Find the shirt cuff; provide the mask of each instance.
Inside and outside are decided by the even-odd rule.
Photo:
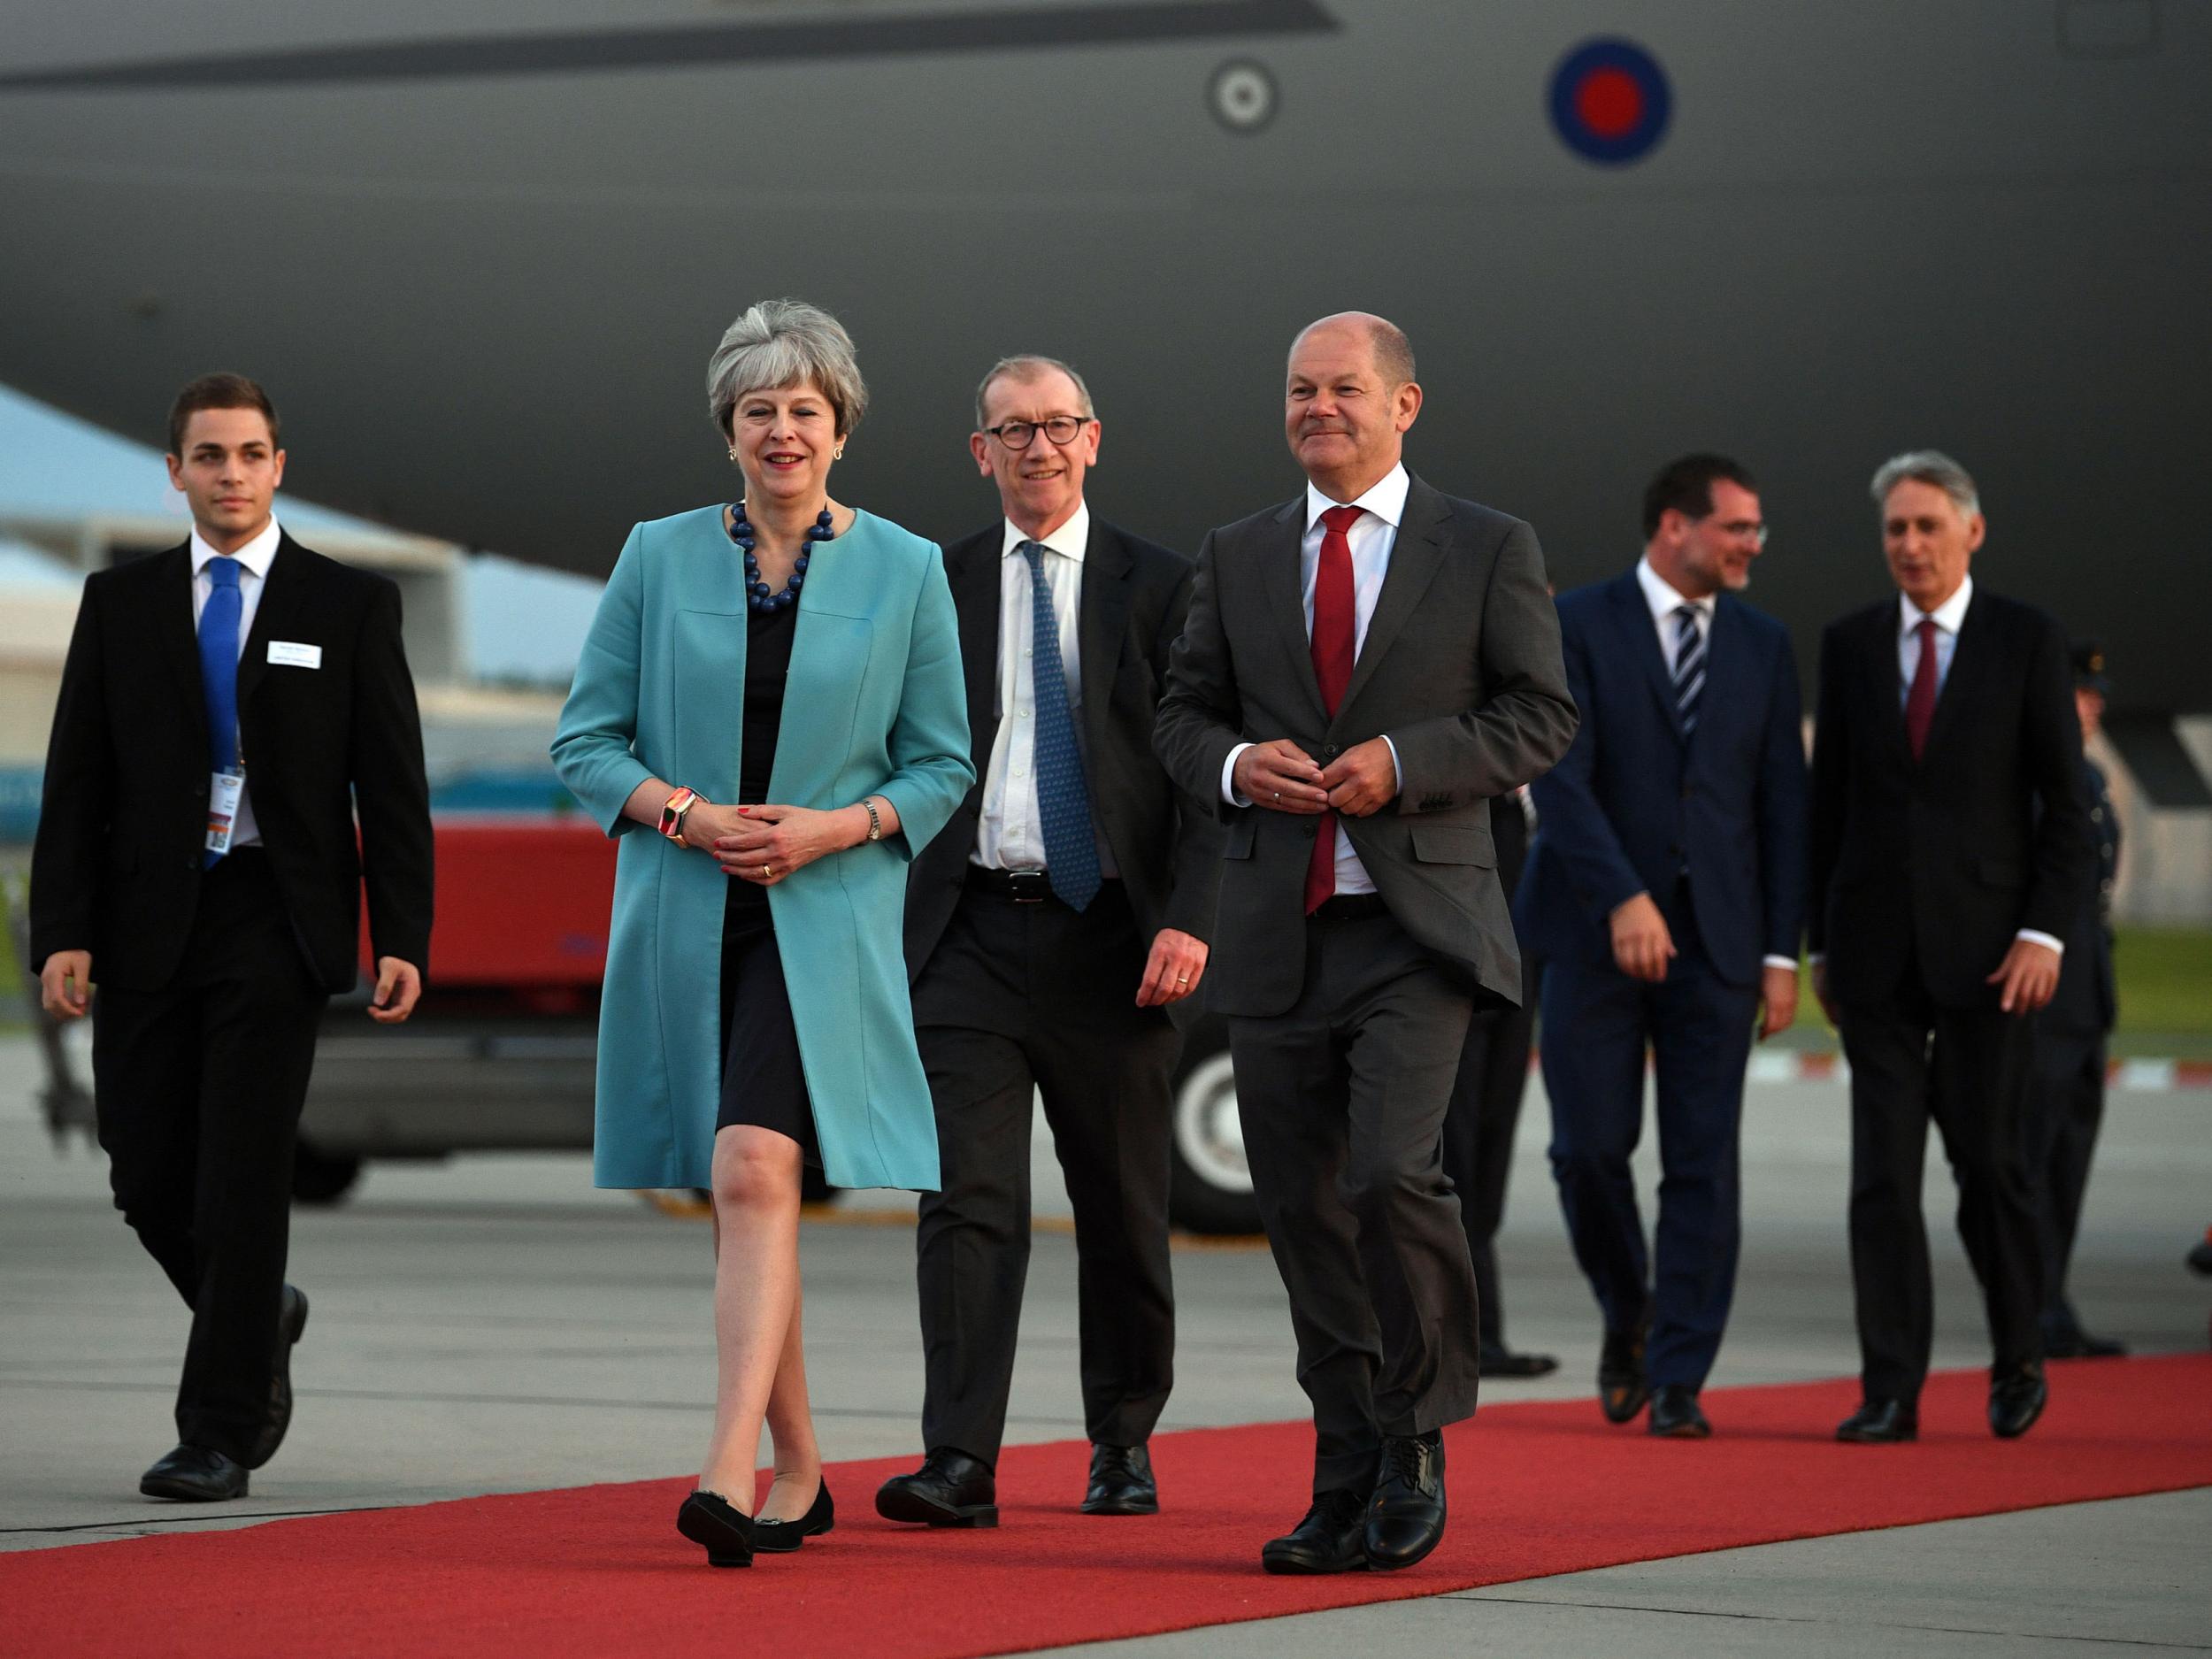
[[[2023,928],[2016,933],[2016,939],[2043,946],[2062,956],[2065,948],[2062,941],[2040,931]]]
[[[1402,793],[1402,767],[1394,741],[1386,733],[1382,738],[1391,753],[1394,767],[1394,796]]]
[[[1763,965],[1766,967],[1778,968],[1794,972],[1799,965],[1794,959],[1777,955],[1769,955],[1763,957]]]
[[[1248,741],[1234,745],[1229,752],[1224,765],[1221,780],[1221,795],[1227,803],[1239,808],[1250,808],[1254,803],[1238,794],[1233,784],[1233,775],[1236,764],[1242,753],[1255,746]]]
[[[1823,951],[1815,951],[1808,954],[1807,960],[1809,965],[1816,967],[1823,965],[1826,959],[1826,953]]]

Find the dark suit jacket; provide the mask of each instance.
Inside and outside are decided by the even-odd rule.
[[[1524,945],[1548,957],[1601,966],[1612,964],[1609,912],[1640,891],[1667,899],[1686,864],[1698,932],[1715,972],[1732,985],[1755,983],[1765,955],[1797,958],[1803,908],[1806,776],[1797,672],[1786,630],[1776,620],[1724,593],[1709,626],[1706,679],[1694,736],[1685,737],[1651,612],[1633,572],[1562,596],[1558,604],[1568,680],[1582,723],[1563,760],[1533,787],[1540,830],[1515,911]]]
[[[2116,1018],[2116,997],[2110,913],[2110,888],[2116,876],[2121,839],[2120,826],[2101,769],[2085,757],[2082,764],[2083,788],[2091,809],[2094,877],[2071,925],[2062,935],[2066,945],[2057,993],[2040,1016],[2044,1025],[2054,1032],[2085,1036],[2111,1031]]]
[[[1939,1006],[1963,1010],[1995,1007],[1998,989],[1985,982],[2024,927],[2064,940],[2091,886],[2091,835],[2065,633],[2051,617],[1978,585],[1962,625],[1922,758],[1916,764],[1905,733],[1896,595],[1830,624],[1822,640],[1810,816],[1809,938],[1812,950],[1825,953],[1829,995],[1841,1005],[1888,1006],[1912,956],[1923,987]]]
[[[1160,755],[1181,787],[1216,803],[1228,828],[1210,979],[1213,1008],[1235,1015],[1282,1013],[1296,1000],[1304,977],[1303,885],[1317,819],[1223,803],[1220,778],[1235,744],[1290,738],[1323,765],[1350,746],[1386,733],[1397,748],[1402,794],[1376,815],[1345,820],[1353,846],[1397,922],[1420,943],[1492,994],[1519,1001],[1519,961],[1488,822],[1488,802],[1539,775],[1564,752],[1577,726],[1538,541],[1527,524],[1430,488],[1415,478],[1369,630],[1335,718],[1325,715],[1312,664],[1300,580],[1305,495],[1209,534],[1155,737]]]
[[[400,594],[389,579],[338,564],[284,536],[269,571],[238,670],[239,726],[254,817],[298,941],[315,976],[333,993],[354,986],[364,880],[374,950],[427,968],[434,856],[419,717],[402,645]],[[58,949],[89,949],[96,984],[157,991],[179,971],[198,900],[211,774],[188,545],[88,577],[66,662],[50,746],[31,888],[33,971]],[[320,646],[319,669],[269,664],[272,640]]]
[[[1194,566],[1183,556],[1118,529],[1094,514],[1085,553],[1077,622],[1080,692],[1079,738],[1094,822],[1110,849],[1123,885],[1147,938],[1164,926],[1210,940],[1219,868],[1219,825],[1209,807],[1180,796],[1151,751],[1156,703],[1188,605]],[[996,699],[1004,532],[1002,520],[945,548],[945,565],[958,615],[976,783],[944,829],[913,860],[904,926],[909,977],[919,977],[952,915],[977,841],[986,775],[1000,722]]]

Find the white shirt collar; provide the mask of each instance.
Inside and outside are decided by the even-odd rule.
[[[1047,535],[1040,538],[1030,537],[1010,519],[1003,522],[1004,535],[1002,557],[1014,557],[1018,549],[1026,541],[1035,540],[1047,549],[1079,563],[1083,561],[1087,543],[1090,520],[1087,502],[1079,501],[1075,511],[1065,522]]]
[[[1940,631],[1955,636],[1962,626],[1972,595],[1973,582],[1970,572],[1951,597],[1932,613],[1924,613],[1909,597],[1901,594],[1901,635],[1910,635],[1924,615],[1935,622]]]
[[[1350,504],[1377,516],[1395,529],[1401,524],[1409,488],[1409,475],[1401,463]],[[1310,480],[1307,493],[1306,530],[1310,532],[1326,510],[1340,504],[1322,493]]]
[[[234,554],[240,563],[258,580],[265,580],[279,548],[282,532],[273,516],[265,529]],[[221,556],[204,539],[196,524],[189,539],[193,573],[197,576],[211,560]]]
[[[1647,555],[1640,558],[1635,569],[1637,579],[1655,620],[1663,625],[1671,625],[1675,611],[1687,603],[1699,612],[1702,620],[1709,625],[1717,604],[1717,595],[1709,595],[1701,599],[1694,599],[1678,591],[1655,571]]]

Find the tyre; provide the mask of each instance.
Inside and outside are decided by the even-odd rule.
[[[291,1192],[296,1203],[318,1206],[335,1204],[342,1200],[359,1180],[364,1163],[359,1156],[324,1153],[303,1141],[296,1145]]]
[[[1208,1234],[1250,1234],[1262,1229],[1245,1149],[1225,1030],[1218,1020],[1207,1018],[1191,1031],[1171,1085],[1171,1112],[1170,1216],[1174,1225],[1189,1232]]]

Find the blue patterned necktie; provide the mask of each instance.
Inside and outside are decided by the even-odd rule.
[[[1029,566],[1032,603],[1032,674],[1034,705],[1033,758],[1048,882],[1056,896],[1076,911],[1083,911],[1098,893],[1102,879],[1087,784],[1069,704],[1056,617],[1041,562],[1045,549],[1034,541],[1025,541],[1018,549]]]
[[[1686,738],[1696,727],[1698,703],[1706,679],[1706,646],[1698,628],[1696,608],[1686,604],[1677,607],[1673,614],[1676,619],[1676,658],[1672,677],[1676,710]]]
[[[239,561],[234,557],[216,557],[204,566],[213,586],[199,618],[198,644],[212,772],[234,771],[238,757],[236,685],[242,601]],[[223,855],[210,851],[204,856],[204,867],[211,867]]]

